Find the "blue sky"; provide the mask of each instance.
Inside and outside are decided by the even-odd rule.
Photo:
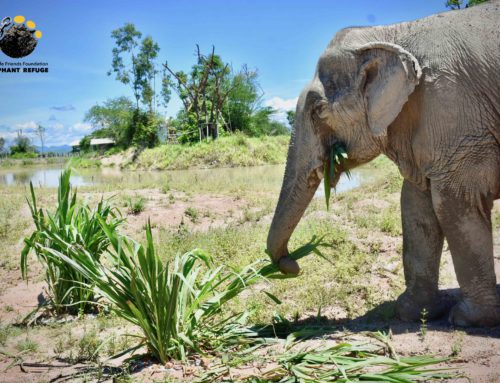
[[[264,103],[283,110],[292,108],[301,89],[312,77],[317,59],[337,30],[347,26],[387,24],[411,20],[445,10],[444,0],[396,1],[364,1],[360,0],[340,1],[313,0],[305,1],[260,0],[244,1],[216,0],[212,1],[94,0],[0,0],[0,17],[22,15],[34,21],[43,34],[34,53],[20,61],[40,61],[49,63],[49,74],[0,73],[0,136],[11,138],[17,129],[24,128],[28,133],[38,122],[48,128],[47,145],[66,144],[90,132],[92,127],[83,121],[85,113],[92,105],[120,95],[132,96],[131,90],[106,74],[110,68],[113,43],[109,33],[127,22],[132,22],[145,35],[151,35],[160,46],[159,63],[167,60],[175,70],[188,70],[194,61],[195,44],[199,44],[203,52],[208,52],[214,44],[217,52],[237,70],[243,64],[258,69],[261,86],[264,92]],[[179,100],[173,99],[165,113],[173,116],[180,107]],[[0,52],[0,61],[16,61]]]

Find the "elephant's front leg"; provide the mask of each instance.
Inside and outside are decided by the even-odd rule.
[[[484,196],[480,198],[458,198],[455,191],[438,185],[432,185],[432,198],[436,213],[449,245],[457,278],[463,298],[452,309],[449,316],[449,321],[453,324],[461,326],[494,326],[500,324],[500,300],[496,290],[496,279],[494,265],[491,217],[491,211],[493,203],[493,196]]]
[[[429,319],[436,318],[442,315],[447,307],[440,299],[438,293],[439,266],[443,243],[443,234],[434,211],[430,191],[422,191],[405,179],[401,195],[401,202],[403,233],[403,260],[406,285],[406,290],[397,300],[397,311],[400,318],[406,321],[417,321],[421,316],[425,307]]]

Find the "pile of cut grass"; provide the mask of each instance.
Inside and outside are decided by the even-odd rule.
[[[340,342],[328,347],[305,346],[298,342],[289,342],[288,338],[282,352],[267,353],[265,357],[258,358],[254,357],[247,352],[235,355],[229,363],[225,362],[215,364],[196,380],[197,383],[220,382],[227,381],[245,383],[324,383],[339,382],[344,383],[367,382],[380,382],[403,383],[440,381],[457,375],[449,373],[449,369],[436,367],[435,365],[445,362],[447,358],[436,358],[425,356],[399,357],[391,353],[393,349],[386,334],[378,332],[367,334],[379,340],[372,342]],[[259,373],[242,374],[242,378],[233,378],[249,367],[255,362],[261,364],[265,362]],[[292,333],[290,339],[294,338]]]

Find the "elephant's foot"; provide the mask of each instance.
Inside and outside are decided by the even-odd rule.
[[[406,291],[398,297],[396,304],[396,310],[399,317],[402,321],[414,322],[423,319],[432,320],[441,317],[449,308],[449,304],[440,297],[437,292],[432,294],[424,294],[421,292],[418,294],[413,294],[407,291]]]
[[[285,257],[280,258],[278,264],[278,266],[280,270],[283,274],[287,274],[298,275],[300,271],[300,268],[296,260],[293,259],[288,256],[283,256]]]
[[[492,327],[500,325],[500,305],[482,305],[472,302],[468,299],[463,299],[451,309],[448,320],[453,325],[464,327],[478,326],[483,327]]]

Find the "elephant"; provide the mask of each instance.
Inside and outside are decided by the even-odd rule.
[[[332,145],[342,144],[349,158],[339,167],[339,173],[330,182],[330,187],[335,187],[341,173],[366,163],[383,153],[396,164],[403,178],[401,197],[403,251],[403,265],[406,289],[396,300],[396,311],[402,321],[418,321],[425,307],[429,319],[441,317],[449,311],[448,319],[451,324],[459,326],[494,326],[500,324],[500,299],[496,290],[491,213],[494,201],[500,197],[500,0],[495,0],[462,10],[449,11],[413,21],[383,26],[345,28],[336,33],[320,57],[312,80],[301,93],[298,99],[282,186],[267,238],[267,247],[272,259],[283,273],[297,274],[301,271],[296,261],[289,257],[288,242],[323,178],[323,169]],[[439,267],[445,238],[448,244],[461,293],[458,301],[451,309],[438,290]]]

